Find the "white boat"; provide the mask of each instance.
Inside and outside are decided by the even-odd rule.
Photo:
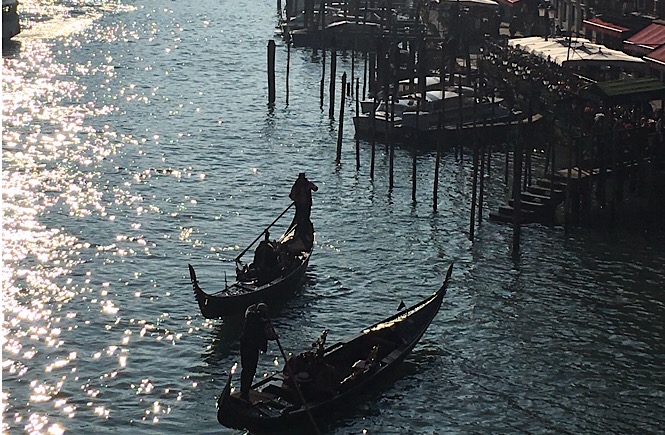
[[[2,0],[2,33],[3,41],[8,40],[21,32],[18,11],[18,0]]]

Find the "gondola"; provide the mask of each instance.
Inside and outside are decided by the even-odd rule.
[[[412,307],[403,309],[397,313],[327,348],[320,345],[325,342],[325,335],[309,350],[290,358],[282,370],[255,383],[251,388],[248,401],[241,399],[238,391],[232,391],[232,371],[217,404],[217,416],[219,423],[230,428],[243,429],[255,432],[272,432],[299,429],[316,429],[317,419],[329,414],[334,408],[355,399],[371,384],[384,377],[385,373],[403,360],[411,351],[423,335],[439,310],[452,272],[452,263],[439,290]],[[283,348],[277,340],[282,356],[286,359]]]
[[[268,229],[291,207],[289,206],[271,225],[262,232],[247,249],[236,258],[236,281],[216,293],[208,294],[200,288],[194,267],[189,263],[189,271],[195,297],[203,317],[210,318],[242,317],[247,306],[261,302],[268,303],[281,300],[299,288],[304,280],[306,270],[312,253],[314,240],[314,230],[312,224],[300,229],[294,221],[284,234],[276,241],[268,241]],[[264,233],[267,239],[262,241],[256,249],[253,263],[243,264],[239,259]]]

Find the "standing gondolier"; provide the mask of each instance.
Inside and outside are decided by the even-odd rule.
[[[306,177],[304,172],[301,172],[291,189],[289,196],[294,202],[296,206],[296,211],[294,221],[297,224],[302,228],[311,226],[310,215],[311,215],[312,199],[312,191],[317,191],[318,187]]]
[[[272,327],[268,317],[268,306],[264,303],[259,303],[248,307],[245,313],[245,320],[242,333],[240,340],[241,366],[242,366],[241,377],[241,393],[240,398],[249,401],[249,393],[257,367],[260,350],[266,353],[268,340],[275,340],[278,338]]]

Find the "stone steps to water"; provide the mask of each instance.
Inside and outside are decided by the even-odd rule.
[[[520,192],[521,203],[520,212],[520,223],[547,223],[553,220],[556,207],[563,201],[566,187],[565,180],[555,175],[553,182],[549,177],[539,179],[533,184],[527,187],[526,191]],[[490,213],[489,219],[497,222],[512,223],[514,215],[514,200],[509,198],[508,205],[504,206],[500,206],[496,213]]]

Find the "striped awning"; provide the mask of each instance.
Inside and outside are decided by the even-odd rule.
[[[593,31],[609,35],[615,37],[622,37],[623,33],[629,30],[628,28],[602,20],[601,18],[595,17],[596,18],[587,19],[583,20],[584,27]]]
[[[627,49],[634,48],[640,48],[644,50],[649,51],[657,48],[664,44],[665,44],[665,25],[654,23],[632,36],[623,43]]]

